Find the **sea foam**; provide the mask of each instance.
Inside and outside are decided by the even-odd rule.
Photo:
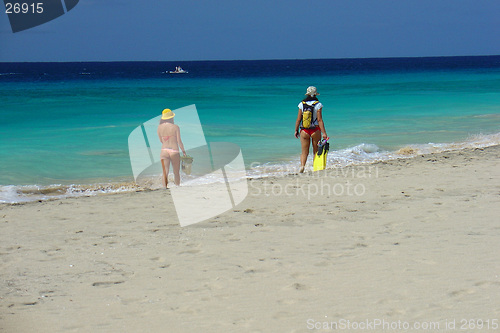
[[[331,169],[351,166],[371,164],[383,161],[405,158],[410,158],[425,154],[429,154],[466,149],[483,148],[500,144],[500,133],[486,135],[472,135],[466,140],[462,142],[444,143],[433,143],[408,145],[394,151],[386,151],[374,144],[365,143],[340,150],[329,150],[327,168]],[[14,185],[0,186],[0,202],[8,204],[52,200],[74,197],[93,196],[101,194],[108,194],[162,189],[161,175],[153,175],[138,182],[127,182],[65,185],[57,184],[45,186],[37,185]],[[300,159],[298,155],[286,161],[277,162],[253,163],[247,168],[246,176],[242,178],[241,173],[232,174],[229,169],[224,173],[212,173],[204,175],[181,175],[181,186],[195,186],[232,180],[244,178],[249,179],[286,176],[299,173]],[[306,170],[312,170],[313,156],[309,156],[306,166]],[[173,184],[172,174],[169,174],[170,184]]]

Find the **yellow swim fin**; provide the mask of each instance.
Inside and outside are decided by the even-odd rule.
[[[316,155],[315,153],[313,164],[313,171],[324,170],[326,166],[327,159],[327,155],[329,150],[329,146],[328,139],[319,142],[318,145],[318,151]]]

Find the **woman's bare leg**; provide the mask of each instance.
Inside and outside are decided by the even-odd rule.
[[[315,156],[318,150],[318,144],[321,139],[321,131],[317,130],[319,131],[314,132],[311,136],[312,139],[313,151],[314,154]]]
[[[174,177],[174,183],[179,186],[180,184],[180,154],[178,153],[172,153],[174,154],[170,154],[170,159],[173,167]]]
[[[164,188],[168,188],[168,175],[169,171],[170,161],[169,159],[161,159],[162,166],[163,172],[163,185],[166,187]]]
[[[306,164],[309,152],[310,143],[311,139],[310,135],[305,132],[306,131],[301,131],[300,136],[302,153],[301,151],[301,166],[299,171],[300,173],[304,172],[305,164]]]
[[[164,159],[161,159],[162,171],[162,186],[163,184],[166,188],[167,187],[166,180],[166,176],[164,163]]]

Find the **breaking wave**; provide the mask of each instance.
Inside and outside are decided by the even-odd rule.
[[[474,148],[483,148],[500,144],[500,133],[488,135],[473,135],[463,142],[445,143],[434,143],[407,145],[393,151],[384,150],[374,144],[366,143],[339,150],[331,150],[328,155],[328,168],[335,168],[356,165],[377,163],[377,162],[402,158],[411,158],[419,155]],[[73,197],[92,196],[103,194],[119,193],[161,189],[161,175],[157,174],[143,179],[139,182],[127,182],[65,185],[57,184],[45,186],[35,185],[10,185],[0,186],[0,203],[14,204],[28,202],[60,199]],[[198,177],[182,175],[182,186],[194,186],[217,182],[223,182],[228,178],[232,179],[237,178],[257,178],[283,176],[297,173],[299,165],[299,155],[287,161],[277,162],[253,163],[247,169],[245,176],[241,172],[233,174],[228,170],[224,173],[212,173]],[[306,167],[312,171],[312,158],[309,158]]]

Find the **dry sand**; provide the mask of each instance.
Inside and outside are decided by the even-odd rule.
[[[483,332],[499,331],[500,308],[500,147],[449,152],[313,174],[249,181],[249,196],[238,207],[205,222],[182,228],[178,224],[169,192],[164,190],[68,199],[29,204],[0,206],[0,258],[0,332],[329,332],[338,323],[337,331],[361,331],[351,328],[368,326],[364,331],[382,332],[384,327],[371,325],[391,325],[395,332],[404,331],[394,325],[441,325],[429,331],[438,332],[474,331],[472,324],[461,320],[483,320]]]

